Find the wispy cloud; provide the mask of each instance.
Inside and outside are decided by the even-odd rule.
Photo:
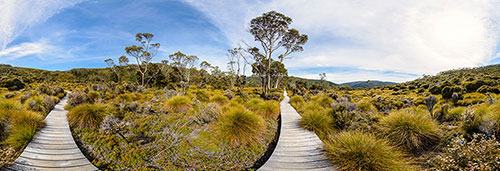
[[[40,41],[34,42],[27,42],[16,45],[0,51],[0,57],[2,57],[0,61],[3,62],[14,60],[21,57],[31,55],[44,54],[53,51],[55,47],[46,43],[45,39]]]
[[[32,26],[40,23],[45,21],[49,18],[63,9],[74,5],[84,0],[42,0],[44,1],[36,0],[2,0],[0,7],[0,28],[0,51],[6,48],[8,44],[18,37],[23,32],[28,28]]]
[[[294,18],[293,27],[297,27],[300,31],[310,35],[310,40],[306,46],[304,52],[296,54],[294,59],[286,62],[287,67],[351,67],[373,71],[391,71],[416,75],[427,74],[434,74],[440,71],[455,68],[476,66],[485,64],[493,58],[498,43],[499,33],[500,14],[495,8],[500,5],[500,1],[492,0],[479,1],[459,0],[445,0],[441,1],[427,0],[396,1],[390,0],[359,1],[345,0],[299,0],[291,1],[283,0],[259,1],[237,1],[185,0],[190,4],[206,14],[219,28],[233,44],[242,40],[253,42],[247,31],[247,24],[250,19],[270,10],[276,10]],[[388,74],[378,74],[389,76]]]

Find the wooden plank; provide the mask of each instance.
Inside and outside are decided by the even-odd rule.
[[[95,166],[94,167],[82,153],[76,144],[71,134],[68,122],[66,118],[67,111],[63,109],[67,102],[67,97],[64,97],[48,115],[45,120],[46,124],[46,127],[36,133],[33,139],[24,150],[20,157],[16,159],[13,166],[6,169],[9,170],[67,170],[71,171],[76,170],[98,170]]]
[[[277,145],[273,153],[269,159],[259,170],[265,171],[270,170],[274,171],[277,170],[316,170],[320,171],[327,170],[336,170],[332,163],[323,155],[324,151],[322,148],[323,142],[312,132],[301,128],[298,123],[301,117],[293,108],[289,103],[289,98],[285,92],[285,97],[281,103],[281,117],[282,121],[280,134]]]

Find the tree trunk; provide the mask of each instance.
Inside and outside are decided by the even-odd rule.
[[[141,84],[142,82],[141,87],[145,88],[144,87],[144,85],[145,81],[144,83],[145,77],[145,73],[141,73],[141,80],[142,80]]]
[[[281,76],[278,76],[274,87],[275,88],[277,89],[279,85],[280,79],[281,81]]]

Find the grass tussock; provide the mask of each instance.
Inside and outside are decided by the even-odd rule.
[[[265,127],[263,118],[261,116],[257,115],[250,111],[240,108],[233,108],[224,113],[220,118],[217,125],[217,135],[230,144],[234,146],[245,145],[249,143],[257,140],[260,133]]]
[[[8,131],[8,135],[6,139],[5,138],[5,143],[12,146],[16,149],[18,149],[29,143],[35,134],[37,130],[39,130],[45,125],[43,120],[43,116],[38,113],[26,110],[9,110],[8,113],[10,113],[10,119],[11,127]]]
[[[364,170],[377,171],[414,170],[415,168],[411,165],[409,160],[405,156],[403,152],[389,145],[389,143],[385,140],[376,138],[374,135],[356,131],[351,131],[347,132],[342,132],[330,137],[325,143],[325,148],[327,151],[328,156],[332,161],[340,170],[351,171],[357,170],[358,171]]]
[[[272,119],[276,119],[280,113],[280,106],[279,102],[273,100],[269,100],[262,103],[260,103],[256,106],[258,107],[256,111],[258,114],[265,118]]]
[[[226,97],[222,95],[216,95],[210,98],[210,102],[216,103],[221,106],[222,106],[228,103],[229,101],[230,100]]]
[[[260,104],[265,102],[263,101],[265,100],[263,100],[259,98],[253,98],[249,100],[245,103],[245,106],[246,108],[251,110],[253,111],[257,111],[259,107]]]
[[[22,110],[23,108],[22,104],[17,101],[13,100],[0,100],[0,110]]]
[[[69,121],[70,125],[75,126],[81,128],[97,128],[100,124],[106,115],[107,115],[111,114],[113,110],[110,106],[103,104],[89,104],[85,103],[77,106],[73,108],[69,111],[67,116]]]
[[[176,96],[174,97],[173,97],[168,100],[167,101],[164,106],[168,111],[175,113],[180,113],[185,112],[191,109],[192,109],[192,104],[191,99],[185,96]]]
[[[304,114],[303,114],[301,119],[300,119],[299,123],[303,128],[308,130],[313,131],[318,134],[320,134],[324,133],[328,131],[330,125],[331,119],[325,112],[308,112]]]
[[[418,111],[414,109],[405,109],[393,112],[392,112],[387,116],[381,119],[379,124],[380,133],[388,138],[396,145],[406,149],[411,152],[419,152],[430,148],[437,144],[441,141],[442,135],[441,131],[436,121],[432,119],[422,111]]]
[[[297,109],[298,108],[305,103],[305,101],[303,97],[298,95],[295,95],[291,97],[289,102],[293,107]]]

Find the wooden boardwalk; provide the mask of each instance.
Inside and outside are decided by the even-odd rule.
[[[90,163],[77,146],[72,136],[66,116],[68,111],[64,110],[64,107],[67,103],[67,95],[55,107],[48,115],[45,120],[47,125],[42,130],[37,132],[33,139],[24,150],[20,156],[20,157],[15,160],[14,165],[6,170],[63,170],[67,171],[76,170],[98,170],[95,166]]]
[[[258,170],[262,171],[289,170],[335,170],[335,168],[327,158],[323,155],[322,142],[315,133],[304,129],[300,127],[299,122],[301,117],[289,103],[289,98],[285,92],[285,98],[281,102],[281,115],[282,123],[279,137],[277,145],[273,153],[267,162],[260,168]]]

